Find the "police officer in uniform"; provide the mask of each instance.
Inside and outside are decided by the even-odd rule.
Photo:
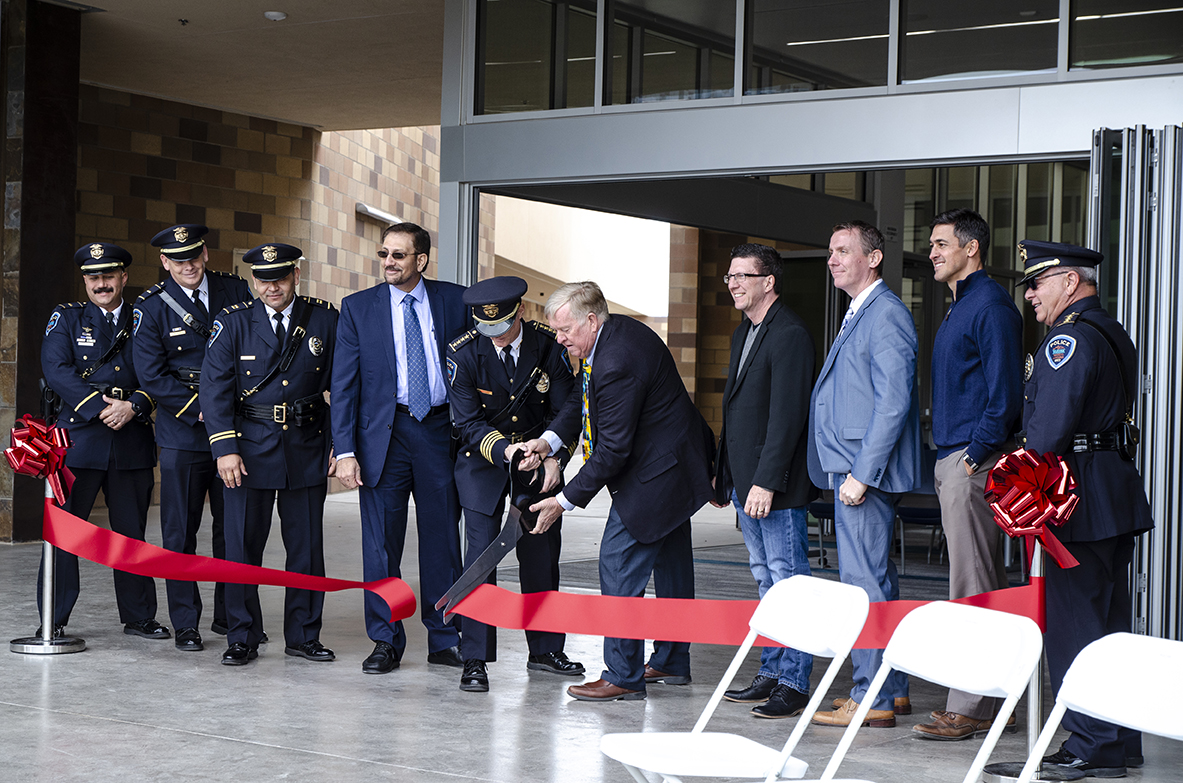
[[[500,530],[510,483],[509,470],[511,456],[525,441],[539,436],[572,392],[574,379],[565,349],[556,343],[553,328],[521,318],[521,299],[528,289],[525,281],[516,277],[497,277],[474,284],[463,293],[463,302],[471,308],[477,326],[448,345],[446,362],[450,381],[453,419],[461,441],[454,474],[463,512],[467,542],[466,569],[487,548]],[[561,523],[557,522],[541,535],[524,534],[517,545],[522,593],[558,590]],[[496,661],[496,628],[463,618],[461,649],[464,665],[460,690],[488,691],[487,662]],[[564,651],[565,634],[527,631],[529,669],[576,677],[584,672],[584,666],[567,658]],[[562,486],[562,471],[571,453],[564,451],[544,461],[545,476],[544,493]]]
[[[160,451],[161,489],[160,510],[163,547],[171,551],[193,554],[207,494],[212,516],[213,556],[224,559],[222,483],[214,466],[198,395],[201,368],[212,314],[251,297],[247,282],[238,276],[207,269],[208,253],[203,237],[209,232],[205,225],[185,224],[162,230],[150,242],[161,249],[161,262],[169,277],[146,291],[137,301],[134,317],[133,351],[142,387],[157,403],[156,429]],[[196,583],[168,579],[166,583],[171,621],[177,630],[176,646],[183,650],[202,650],[203,644],[198,628],[203,604]],[[212,630],[217,633],[227,632],[222,584],[215,587]]]
[[[259,298],[223,309],[215,321],[203,363],[200,402],[206,417],[209,443],[225,488],[226,556],[233,562],[261,565],[277,498],[287,571],[320,576],[325,574],[322,521],[330,463],[330,431],[324,393],[329,387],[338,313],[328,302],[296,295],[301,273],[296,265],[303,253],[295,246],[277,243],[252,248],[243,258],[251,267]],[[324,592],[288,588],[285,595],[284,626],[285,654],[319,662],[334,661],[334,653],[319,642]],[[226,585],[229,646],[221,661],[227,665],[243,665],[255,658],[264,632],[257,585]]]
[[[1134,346],[1121,324],[1102,308],[1095,284],[1102,254],[1071,245],[1025,240],[1018,245],[1025,267],[1026,300],[1033,306],[1038,320],[1051,328],[1036,353],[1026,358],[1022,443],[1027,450],[1064,456],[1075,477],[1080,501],[1067,523],[1055,533],[1081,565],[1066,570],[1046,559],[1046,649],[1053,690],[1058,691],[1070,663],[1087,644],[1112,632],[1130,632],[1132,623],[1128,573],[1137,536],[1153,527],[1142,481],[1132,459],[1136,436],[1126,427],[1137,392],[1139,369]],[[1044,758],[1044,764],[1077,770],[1096,777],[1124,777],[1127,766],[1142,765],[1141,734],[1070,711],[1061,725],[1072,733],[1057,752]]]
[[[98,242],[81,247],[73,257],[81,269],[89,301],[59,305],[49,318],[41,353],[44,377],[63,402],[57,423],[68,430],[74,446],[67,451],[66,462],[76,479],[63,509],[86,520],[101,488],[108,508],[111,530],[142,542],[154,483],[155,447],[150,417],[154,406],[151,397],[139,386],[130,343],[133,316],[121,297],[132,256],[120,246]],[[125,633],[152,639],[170,639],[170,631],[155,620],[157,605],[155,586],[152,578],[113,571],[117,604]],[[55,571],[55,632],[66,625],[79,594],[78,557],[57,549]]]

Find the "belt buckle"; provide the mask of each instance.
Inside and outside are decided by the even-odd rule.
[[[124,390],[120,387],[113,386],[109,388],[109,396],[118,400],[123,401],[126,399],[124,395]]]
[[[273,421],[276,423],[286,423],[287,419],[286,420],[287,407],[286,403],[273,406]]]

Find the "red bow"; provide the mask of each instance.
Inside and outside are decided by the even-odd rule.
[[[1064,459],[1049,452],[1041,456],[1021,448],[1003,456],[990,472],[985,491],[997,523],[1011,537],[1034,536],[1061,568],[1070,568],[1080,564],[1052,533],[1050,527],[1064,524],[1071,515],[1080,499],[1069,492],[1077,485]]]
[[[66,450],[72,445],[67,430],[26,414],[18,419],[11,432],[11,445],[4,453],[11,468],[17,473],[48,480],[58,504],[64,504],[75,477],[65,465]]]

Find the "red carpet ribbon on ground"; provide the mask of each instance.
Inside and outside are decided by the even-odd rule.
[[[235,563],[209,557],[176,553],[147,543],[129,538],[91,524],[63,510],[47,499],[45,503],[43,538],[54,546],[90,561],[109,567],[148,577],[195,581],[269,585],[330,592],[352,589],[366,589],[380,596],[391,607],[391,621],[406,619],[415,613],[416,599],[410,587],[399,578],[390,578],[369,582],[361,582],[300,574],[274,569]]]
[[[492,585],[481,585],[455,607],[455,613],[496,627],[638,639],[655,639],[736,646],[742,643],[749,630],[748,622],[758,603],[753,601],[616,597],[548,592],[521,595]],[[1044,629],[1043,578],[1035,577],[1030,585],[990,592],[954,601],[1031,617]],[[855,647],[861,649],[876,649],[885,647],[896,626],[907,613],[927,602],[923,601],[891,601],[871,604],[868,619]],[[764,639],[761,644],[776,646],[774,642]]]

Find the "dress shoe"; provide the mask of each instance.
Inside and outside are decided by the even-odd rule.
[[[261,633],[260,644],[267,644],[269,641],[269,637],[265,631]]]
[[[220,635],[226,635],[228,632],[228,624],[224,621],[215,620],[212,621],[210,628],[211,632]]]
[[[460,668],[464,666],[464,662],[460,655],[458,647],[454,646],[438,651],[429,653],[427,658],[428,663],[448,666]]]
[[[175,646],[178,650],[185,651],[200,651],[204,649],[202,638],[196,628],[178,628],[175,639]]]
[[[464,662],[463,671],[459,687],[461,691],[478,692],[487,692],[489,688],[486,664],[483,660],[472,659]]]
[[[852,721],[860,705],[852,699],[848,698],[843,702],[841,706],[829,712],[816,712],[812,719],[812,724],[847,727]],[[877,728],[885,728],[894,727],[896,723],[894,710],[879,710],[871,709],[862,725]]]
[[[786,685],[777,684],[766,702],[755,707],[751,711],[753,715],[762,718],[785,718],[800,715],[808,704],[809,698],[808,693],[802,693]]]
[[[1098,766],[1078,757],[1070,751],[1062,747],[1055,753],[1044,757],[1042,762],[1045,767],[1050,766],[1079,771],[1087,777],[1110,778],[1126,777],[1127,771],[1125,766],[1108,767]]]
[[[896,715],[912,715],[912,707],[910,701],[910,697],[898,697],[894,699],[893,710]],[[832,705],[835,709],[840,708],[846,700],[845,698],[837,698],[833,700]],[[939,713],[944,711],[932,711],[931,716],[932,720],[936,720]]]
[[[646,691],[635,691],[622,688],[602,679],[576,686],[570,686],[567,690],[567,694],[578,700],[602,702],[620,700],[642,700],[646,698]]]
[[[940,711],[931,723],[913,726],[912,731],[916,732],[921,738],[947,741],[968,739],[978,735],[987,733],[993,725],[993,719],[974,719],[954,712]],[[1011,715],[1003,731],[1013,732],[1016,730],[1015,716]]]
[[[646,683],[664,683],[670,685],[684,685],[691,683],[691,677],[688,675],[673,675],[662,672],[653,668],[646,664],[644,672],[644,678]]]
[[[380,641],[375,644],[373,652],[362,662],[362,673],[373,674],[383,674],[388,673],[399,667],[400,663],[394,647],[386,642]]]
[[[562,650],[543,654],[529,656],[527,666],[529,670],[545,671],[556,674],[567,676],[577,676],[585,672],[585,667],[579,662],[570,661]]]
[[[249,661],[254,660],[258,657],[257,648],[248,647],[245,643],[235,643],[230,645],[224,654],[221,661],[222,665],[235,666],[239,666],[246,665]]]
[[[65,635],[65,625],[55,625],[53,629],[52,636],[51,638],[59,638]],[[34,636],[39,638],[42,636],[43,626],[38,626]]]
[[[335,660],[335,655],[332,650],[324,647],[319,640],[314,639],[305,642],[296,647],[285,646],[285,654],[290,656],[301,657],[313,662],[329,662]]]
[[[171,634],[168,628],[163,626],[153,619],[146,619],[131,623],[125,623],[124,634],[135,635],[149,639],[161,640],[171,638]]]
[[[739,703],[758,703],[767,701],[772,695],[778,683],[776,679],[757,674],[749,687],[742,689],[729,690],[725,691],[723,698],[729,701]]]

